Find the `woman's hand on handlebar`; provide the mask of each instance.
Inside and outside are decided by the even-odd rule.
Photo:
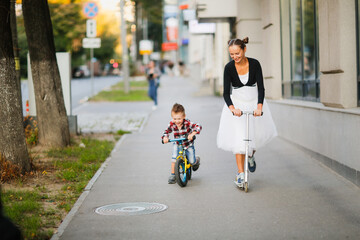
[[[240,116],[242,115],[242,111],[239,109],[231,109],[232,114],[235,116],[241,117]]]
[[[257,107],[258,108],[254,110],[253,114],[255,117],[260,116],[262,116],[263,112],[262,114],[262,108],[263,104],[262,103],[258,103]]]
[[[262,110],[261,109],[258,109],[254,110],[254,115],[255,117],[260,116],[262,116]]]

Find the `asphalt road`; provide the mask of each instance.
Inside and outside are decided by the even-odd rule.
[[[216,148],[216,138],[221,110],[224,103],[221,97],[197,95],[198,85],[181,78],[163,78],[159,92],[159,108],[152,112],[142,131],[133,133],[121,139],[103,171],[89,191],[85,191],[77,205],[78,209],[64,224],[65,229],[60,238],[64,240],[99,239],[103,240],[120,239],[295,239],[360,239],[360,189],[328,169],[293,145],[278,137],[256,153],[257,169],[255,173],[250,175],[250,191],[246,193],[238,189],[233,182],[236,171],[234,155]],[[161,145],[160,136],[170,120],[170,108],[176,102],[183,104],[189,119],[202,124],[203,130],[196,140],[196,154],[201,156],[201,165],[186,188],[166,183],[170,170],[171,144]],[[108,204],[132,203],[133,207],[109,211],[111,215],[100,215],[94,211],[98,208]],[[167,210],[157,213],[142,215],[142,202],[165,204]],[[133,109],[141,110],[143,105],[136,103],[118,103]],[[133,216],[117,215],[125,211],[139,213]]]
[[[71,91],[72,109],[73,111],[80,106],[83,101],[92,96],[92,82],[91,78],[78,78],[71,80]],[[121,81],[121,77],[117,76],[107,76],[105,77],[94,77],[93,82],[94,85],[93,90],[94,95],[96,94],[105,88],[109,87],[120,81]],[[28,84],[27,80],[23,80],[21,84],[22,94],[23,112],[24,116],[26,114],[25,109],[26,100],[28,100],[29,93],[28,92]]]

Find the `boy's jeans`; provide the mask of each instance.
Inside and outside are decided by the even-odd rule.
[[[186,149],[186,156],[189,162],[193,165],[196,162],[195,149],[193,144]],[[175,143],[173,145],[173,151],[172,158],[173,162],[175,162],[177,157],[178,157],[179,149],[180,146]]]

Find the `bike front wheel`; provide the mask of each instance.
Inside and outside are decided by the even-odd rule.
[[[176,180],[179,186],[184,187],[187,185],[188,180],[189,176],[188,175],[188,171],[185,170],[185,164],[184,160],[179,158],[177,160],[175,164],[175,174]]]

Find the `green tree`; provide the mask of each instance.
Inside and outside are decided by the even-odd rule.
[[[114,50],[119,39],[119,36],[116,36],[109,33],[106,33],[101,36],[101,48],[95,49],[94,50],[94,56],[103,64],[109,62],[109,59],[113,58],[115,54],[115,52]]]
[[[56,52],[71,52],[72,56],[72,66],[75,66],[83,64],[83,55],[85,54],[85,50],[82,47],[82,40],[85,36],[86,26],[86,20],[81,13],[82,9],[82,5],[77,3],[64,4],[58,3],[49,4],[50,13],[53,26],[53,30]]]
[[[57,52],[71,52],[71,59],[72,57],[71,65],[73,67],[85,64],[89,56],[87,49],[82,48],[82,40],[86,35],[86,19],[82,14],[82,6],[81,1],[63,1],[60,0],[56,1],[50,1],[49,6],[53,29],[55,48]],[[119,36],[106,31],[99,36],[102,41],[102,47],[95,50],[95,57],[99,59],[102,63],[106,63],[110,59],[114,57],[115,53],[115,47],[118,42]],[[24,25],[23,15],[17,16],[18,26],[18,37],[20,52],[21,73],[22,77],[27,78],[27,60],[28,48]]]
[[[162,21],[163,21],[162,17],[163,9],[162,0],[135,0],[137,8],[138,8],[140,4],[143,9],[145,13],[145,17],[147,17],[148,21],[148,39],[154,41],[154,50],[156,51],[160,51],[161,49],[162,37]],[[141,31],[141,28],[137,30]]]

